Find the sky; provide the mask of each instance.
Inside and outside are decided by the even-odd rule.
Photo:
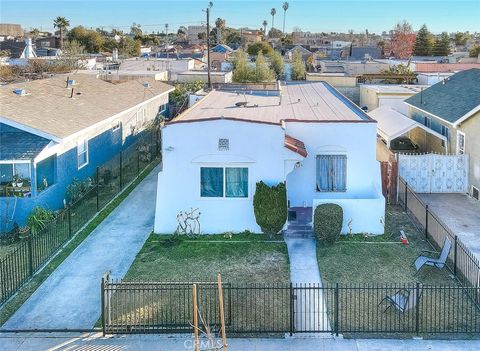
[[[452,32],[461,31],[480,32],[480,0],[458,1],[444,0],[359,0],[341,1],[306,0],[302,1],[289,1],[289,8],[286,14],[286,30],[291,31],[295,26],[304,31],[319,32],[347,32],[350,28],[359,33],[368,29],[370,33],[380,33],[392,29],[396,22],[406,19],[417,31],[424,22],[432,32],[437,33],[444,31]],[[169,23],[169,32],[174,31],[180,26],[199,25],[205,22],[205,13],[201,10],[207,7],[208,1],[179,0],[175,1],[151,0],[117,0],[83,1],[65,0],[61,1],[21,0],[0,0],[0,23],[19,23],[26,29],[37,28],[53,32],[52,19],[58,16],[63,16],[70,20],[71,27],[78,25],[95,28],[102,27],[106,30],[115,28],[127,31],[133,22],[139,23],[147,33],[165,30],[165,23]],[[227,25],[236,28],[242,27],[261,28],[263,20],[267,20],[269,28],[271,24],[270,8],[275,7],[277,11],[275,18],[275,28],[283,29],[283,1],[243,0],[215,0],[212,10],[212,23],[218,17],[226,19]]]

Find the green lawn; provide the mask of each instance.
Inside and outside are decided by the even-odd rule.
[[[126,275],[126,280],[183,281],[216,281],[217,274],[221,273],[224,281],[241,282],[248,282],[289,283],[289,268],[287,248],[281,237],[271,239],[264,235],[252,234],[236,234],[230,239],[222,235],[208,235],[191,238],[183,238],[173,244],[168,240],[172,236],[152,234],[146,242]]]
[[[386,233],[380,236],[364,238],[362,235],[342,236],[341,240],[331,247],[318,247],[317,254],[321,274],[324,282],[337,283],[368,283],[385,282],[398,283],[419,282],[431,284],[454,284],[455,282],[450,276],[446,269],[442,271],[429,267],[423,268],[420,272],[416,273],[413,263],[422,250],[432,250],[431,246],[425,241],[423,232],[419,231],[407,214],[398,206],[388,206],[386,216]],[[409,245],[401,245],[400,240],[400,230],[404,230],[409,240]]]

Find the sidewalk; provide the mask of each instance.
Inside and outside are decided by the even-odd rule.
[[[193,351],[193,339],[186,336],[178,337],[155,335],[128,335],[103,337],[100,333],[93,333],[77,334],[73,333],[55,334],[39,333],[17,334],[5,333],[0,335],[0,351],[40,351],[44,350],[57,351],[83,351],[87,350],[104,351],[117,351],[136,350],[149,351]],[[476,351],[480,349],[480,341],[476,340],[461,341],[439,340],[390,340],[358,339],[346,340],[339,338],[326,338],[318,339],[314,338],[258,339],[239,339],[227,338],[228,351]],[[202,344],[201,349],[206,350],[207,344]],[[221,351],[221,342],[218,346]]]
[[[155,205],[155,197],[159,167],[158,165],[127,197],[65,260],[43,283],[9,320],[2,326],[0,330],[61,329],[91,329],[100,316],[100,283],[103,273],[111,269],[112,278],[120,278],[125,275],[136,255],[153,229]]]

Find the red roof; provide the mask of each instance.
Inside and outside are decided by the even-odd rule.
[[[303,142],[288,135],[285,135],[285,137],[284,146],[290,150],[299,154],[304,157],[307,157],[307,152],[305,146]]]
[[[473,68],[480,68],[480,63],[423,63],[417,62],[415,65],[415,71],[418,73],[441,72],[451,72],[467,70]]]

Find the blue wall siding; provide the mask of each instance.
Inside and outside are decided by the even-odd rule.
[[[77,160],[77,147],[73,148],[62,154],[57,156],[56,167],[55,183],[31,198],[18,198],[13,221],[20,225],[24,225],[27,217],[35,206],[39,205],[53,210],[57,210],[63,208],[65,195],[68,185],[72,182],[74,178],[80,179],[95,176],[96,172],[96,168],[111,159],[121,151],[122,147],[122,127],[114,131],[110,129],[88,141],[88,164],[80,169],[78,169]],[[9,207],[10,216],[13,210],[14,198],[0,198],[0,212],[4,215],[7,202],[10,202]],[[128,144],[134,141],[135,137],[128,140]]]

